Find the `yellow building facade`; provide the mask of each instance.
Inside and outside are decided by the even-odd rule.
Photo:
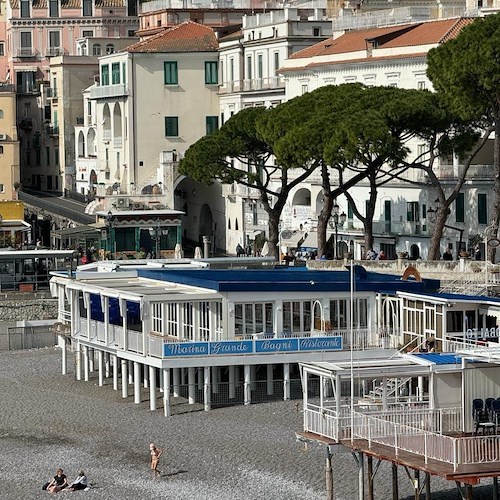
[[[17,135],[16,118],[16,94],[12,85],[8,84],[1,84],[0,87],[0,201],[17,199],[17,188],[19,187],[20,177],[19,142]]]

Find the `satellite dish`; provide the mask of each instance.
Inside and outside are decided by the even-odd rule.
[[[281,235],[281,239],[286,240],[291,239],[293,236],[293,231],[289,230],[284,230],[280,233]]]

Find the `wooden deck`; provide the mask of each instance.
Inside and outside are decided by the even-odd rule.
[[[367,440],[359,439],[352,441],[348,439],[337,441],[309,432],[296,432],[296,436],[298,440],[306,442],[314,442],[318,444],[328,446],[341,445],[353,452],[362,452],[366,455],[394,464],[403,466],[432,475],[441,477],[447,480],[461,482],[466,484],[475,485],[479,483],[481,479],[500,477],[500,462],[495,462],[461,465],[454,472],[453,465],[446,462],[430,459],[425,463],[424,457],[419,455],[401,450],[396,455],[395,450],[391,447],[373,443],[369,446]]]

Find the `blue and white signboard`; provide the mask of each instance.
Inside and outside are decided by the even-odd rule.
[[[194,342],[164,343],[163,355],[167,357],[219,356],[226,355],[270,354],[283,353],[311,352],[316,351],[335,351],[342,350],[342,337],[284,338],[253,340],[208,342]]]

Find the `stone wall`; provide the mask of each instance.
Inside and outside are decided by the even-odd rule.
[[[0,322],[12,322],[24,320],[44,320],[57,318],[58,308],[57,299],[47,298],[41,298],[37,299],[22,297],[17,298],[14,293],[7,298],[0,299]]]

